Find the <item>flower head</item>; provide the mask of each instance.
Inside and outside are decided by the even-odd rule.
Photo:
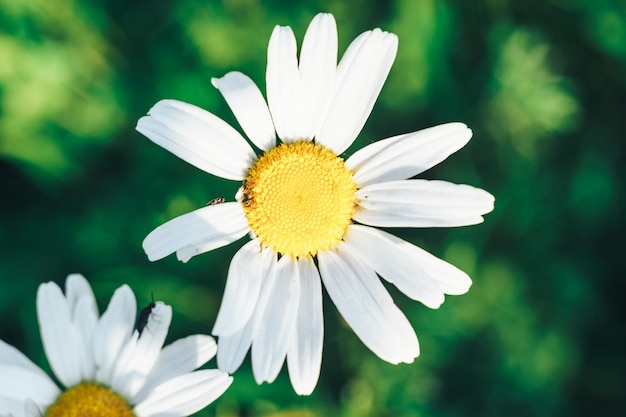
[[[203,408],[222,394],[232,382],[232,377],[220,370],[196,370],[215,355],[217,348],[213,338],[205,335],[192,335],[162,348],[173,315],[171,307],[159,301],[151,305],[147,321],[140,333],[135,327],[136,301],[133,292],[126,284],[116,290],[105,312],[99,317],[95,297],[87,281],[80,275],[74,274],[67,277],[65,295],[53,281],[40,285],[37,295],[37,312],[44,349],[52,370],[64,388],[59,387],[48,375],[16,349],[0,340],[0,413],[6,413],[15,417],[67,417],[87,415],[94,417],[114,417],[187,416]]]
[[[160,225],[142,243],[150,260],[157,260],[175,252],[181,261],[233,242],[248,234],[253,238],[235,254],[230,264],[225,293],[212,334],[219,335],[218,366],[230,372],[237,370],[250,347],[256,382],[274,381],[286,358],[292,384],[299,395],[312,393],[319,377],[323,340],[322,284],[348,324],[373,352],[390,363],[411,362],[420,354],[417,337],[406,317],[396,306],[377,274],[413,299],[435,309],[444,301],[444,294],[465,294],[472,282],[464,272],[409,243],[375,227],[441,227],[469,225],[483,222],[482,215],[493,209],[494,198],[487,192],[470,186],[411,178],[437,164],[469,142],[472,133],[463,123],[452,123],[384,139],[369,145],[344,160],[340,155],[351,145],[363,127],[395,59],[398,41],[396,35],[376,29],[363,33],[352,42],[337,65],[337,30],[331,14],[320,14],[309,24],[298,60],[294,34],[289,27],[276,26],[269,41],[267,71],[267,104],[255,82],[240,72],[232,72],[213,80],[259,155],[236,130],[212,114],[190,104],[172,100],[159,101],[138,123],[137,131],[203,171],[242,183],[234,201],[204,207]]]

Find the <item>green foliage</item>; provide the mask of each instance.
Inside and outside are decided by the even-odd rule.
[[[309,21],[319,11],[333,12],[338,20],[340,54],[358,33],[376,26],[399,34],[399,54],[379,100],[354,149],[378,139],[454,120],[464,121],[475,131],[471,144],[422,176],[481,186],[496,195],[496,208],[483,225],[458,229],[401,230],[397,233],[469,272],[475,283],[464,297],[449,297],[439,310],[431,310],[388,288],[419,334],[422,354],[414,363],[395,366],[383,362],[364,347],[325,297],[325,340],[321,379],[312,397],[294,395],[284,369],[275,384],[256,386],[248,362],[244,363],[227,394],[198,415],[287,417],[338,416],[618,416],[625,409],[626,339],[623,334],[624,252],[624,141],[621,136],[626,92],[626,7],[622,1],[413,1],[319,0],[312,2],[240,0],[186,0],[161,2],[0,0],[0,312],[0,337],[28,354],[37,363],[46,367],[37,328],[34,300],[38,284],[47,281],[63,282],[67,273],[82,272],[92,282],[102,310],[116,287],[129,282],[141,305],[150,301],[150,292],[175,308],[169,340],[195,333],[209,333],[218,309],[230,259],[239,245],[224,247],[182,264],[171,258],[150,264],[140,246],[145,235],[162,222],[201,206],[219,195],[232,200],[239,185],[200,172],[133,131],[136,121],[160,98],[174,98],[200,105],[237,127],[236,121],[210,80],[234,69],[248,73],[263,89],[267,43],[274,24],[291,25],[300,42]]]

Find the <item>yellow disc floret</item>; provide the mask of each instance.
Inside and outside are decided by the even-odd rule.
[[[121,397],[113,392],[110,388],[94,383],[82,383],[69,389],[61,394],[54,404],[49,407],[46,413],[46,417],[133,417],[134,415],[128,403]]]
[[[299,142],[290,144],[283,144],[263,154],[250,169],[243,188],[243,203],[246,216],[252,230],[262,243],[281,254],[295,257],[314,256],[320,251],[331,249],[343,238],[354,212],[356,187],[352,173],[346,166],[343,160],[325,147],[308,142]]]

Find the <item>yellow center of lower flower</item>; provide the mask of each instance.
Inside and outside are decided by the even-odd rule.
[[[128,403],[121,397],[113,392],[110,388],[94,383],[82,383],[69,389],[61,394],[58,398],[56,402],[49,407],[46,413],[46,417],[133,417],[134,415]]]
[[[252,230],[262,243],[281,254],[295,257],[314,256],[320,251],[332,248],[343,238],[354,212],[356,187],[352,173],[346,166],[343,160],[325,147],[308,142],[298,142],[290,144],[283,144],[263,154],[251,168],[244,183],[243,194],[243,203],[246,216]]]

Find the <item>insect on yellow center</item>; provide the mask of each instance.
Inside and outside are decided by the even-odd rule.
[[[132,410],[127,402],[121,397],[113,392],[110,388],[94,383],[82,383],[71,388],[64,392],[57,398],[56,402],[49,407],[46,413],[46,417],[82,417],[86,416],[93,417],[134,417]]]
[[[295,257],[314,256],[320,251],[331,249],[342,239],[354,214],[356,186],[353,179],[353,174],[346,166],[343,160],[325,147],[308,142],[299,142],[290,144],[283,144],[263,154],[250,169],[243,188],[243,205],[250,227],[263,244],[282,254]]]

